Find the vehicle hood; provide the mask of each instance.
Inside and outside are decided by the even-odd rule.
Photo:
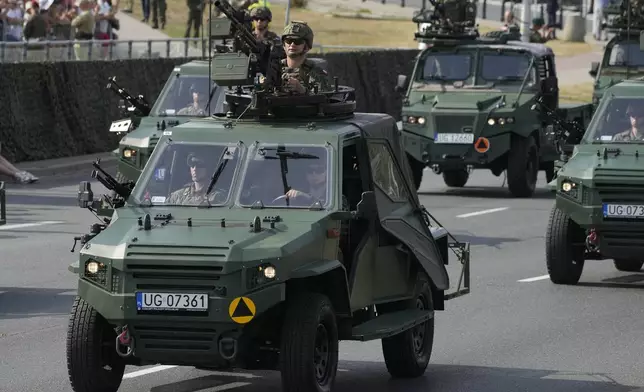
[[[407,108],[424,110],[435,109],[433,110],[450,109],[463,109],[481,111],[489,109],[498,102],[505,94],[506,103],[509,103],[516,99],[516,94],[508,94],[498,91],[486,91],[464,90],[460,89],[443,92],[437,91],[412,91],[409,97],[410,106],[402,108],[404,112]],[[528,98],[531,95],[527,94]]]
[[[606,181],[613,182],[636,176],[644,179],[644,145],[639,146],[640,154],[636,146],[616,146],[588,145],[576,150],[574,154],[559,172],[557,177],[563,177],[577,179],[586,184],[591,186],[590,181]],[[616,154],[611,149],[620,148],[620,153]],[[606,158],[604,158],[604,148],[608,147]]]
[[[116,260],[120,259],[149,261],[168,260],[169,256],[174,261],[219,263],[278,258],[296,252],[325,234],[321,224],[308,222],[275,222],[275,228],[270,228],[270,222],[261,222],[261,232],[252,232],[248,220],[226,220],[226,227],[221,227],[220,219],[195,220],[190,228],[185,219],[175,219],[166,224],[162,221],[153,220],[151,230],[145,230],[138,225],[137,219],[127,218],[117,218],[108,228],[91,240],[89,249],[84,248],[82,253],[105,257]]]

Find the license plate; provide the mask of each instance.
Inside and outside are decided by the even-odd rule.
[[[606,217],[629,218],[635,218],[639,219],[644,218],[644,205],[624,204],[613,204],[603,203],[603,216]]]
[[[436,143],[455,144],[473,144],[474,140],[474,135],[465,133],[438,133],[435,140]]]
[[[208,311],[208,294],[202,293],[150,293],[136,292],[137,310],[142,311]]]

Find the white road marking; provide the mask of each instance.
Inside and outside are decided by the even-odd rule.
[[[223,391],[235,388],[243,387],[252,384],[248,382],[234,382],[232,383],[216,386],[217,387],[208,388],[208,390],[214,392]]]
[[[547,279],[549,278],[549,275],[543,275],[541,276],[540,276],[529,278],[518,280],[518,282],[532,282]]]
[[[23,228],[40,226],[54,224],[61,224],[66,222],[60,221],[42,221],[40,222],[25,223],[19,224],[6,224],[2,226],[0,226],[0,231],[4,231]]]
[[[484,210],[458,215],[455,217],[460,218],[465,218],[482,215],[506,210],[510,207],[498,207],[500,208],[496,208]]]
[[[128,373],[123,376],[124,379],[128,379],[142,376],[178,367],[177,365],[161,365]],[[211,375],[226,377],[233,377],[250,379],[257,378],[263,377],[249,373],[244,373],[226,372],[205,370]]]
[[[157,372],[177,367],[176,365],[159,365],[161,366],[156,366],[149,368],[136,371],[128,373],[123,376],[123,379],[128,379],[138,377]]]

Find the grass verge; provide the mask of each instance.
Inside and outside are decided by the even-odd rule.
[[[413,38],[417,26],[410,21],[400,20],[386,20],[351,18],[344,18],[305,9],[292,8],[290,12],[290,19],[307,21],[315,33],[315,43],[327,45],[365,46],[407,48],[417,48],[418,44]],[[185,0],[167,0],[167,22],[164,32],[170,36],[176,38],[184,37],[186,28],[188,12]],[[553,41],[548,44],[558,56],[570,56],[589,52],[595,49],[593,45],[585,43],[576,43],[557,41]],[[280,34],[284,25],[285,15],[285,7],[273,4],[272,8],[273,18],[270,29]],[[497,28],[494,24],[480,24],[480,32],[484,33]],[[133,14],[134,18],[142,19],[141,8],[135,6]],[[203,16],[206,21],[208,6]],[[207,31],[206,25],[203,31]]]
[[[588,103],[592,102],[593,83],[589,82],[589,83],[578,84],[574,85],[565,85],[560,87],[559,96],[560,103],[566,103],[579,102]]]

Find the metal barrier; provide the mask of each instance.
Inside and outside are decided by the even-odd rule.
[[[177,38],[164,40],[93,40],[81,41],[77,40],[53,41],[18,42],[0,42],[0,63],[46,62],[70,61],[115,60],[161,58],[208,58],[209,43],[207,39],[197,38]],[[394,48],[357,46],[327,45],[315,44],[312,53],[320,53],[340,51],[383,50],[398,49]]]

